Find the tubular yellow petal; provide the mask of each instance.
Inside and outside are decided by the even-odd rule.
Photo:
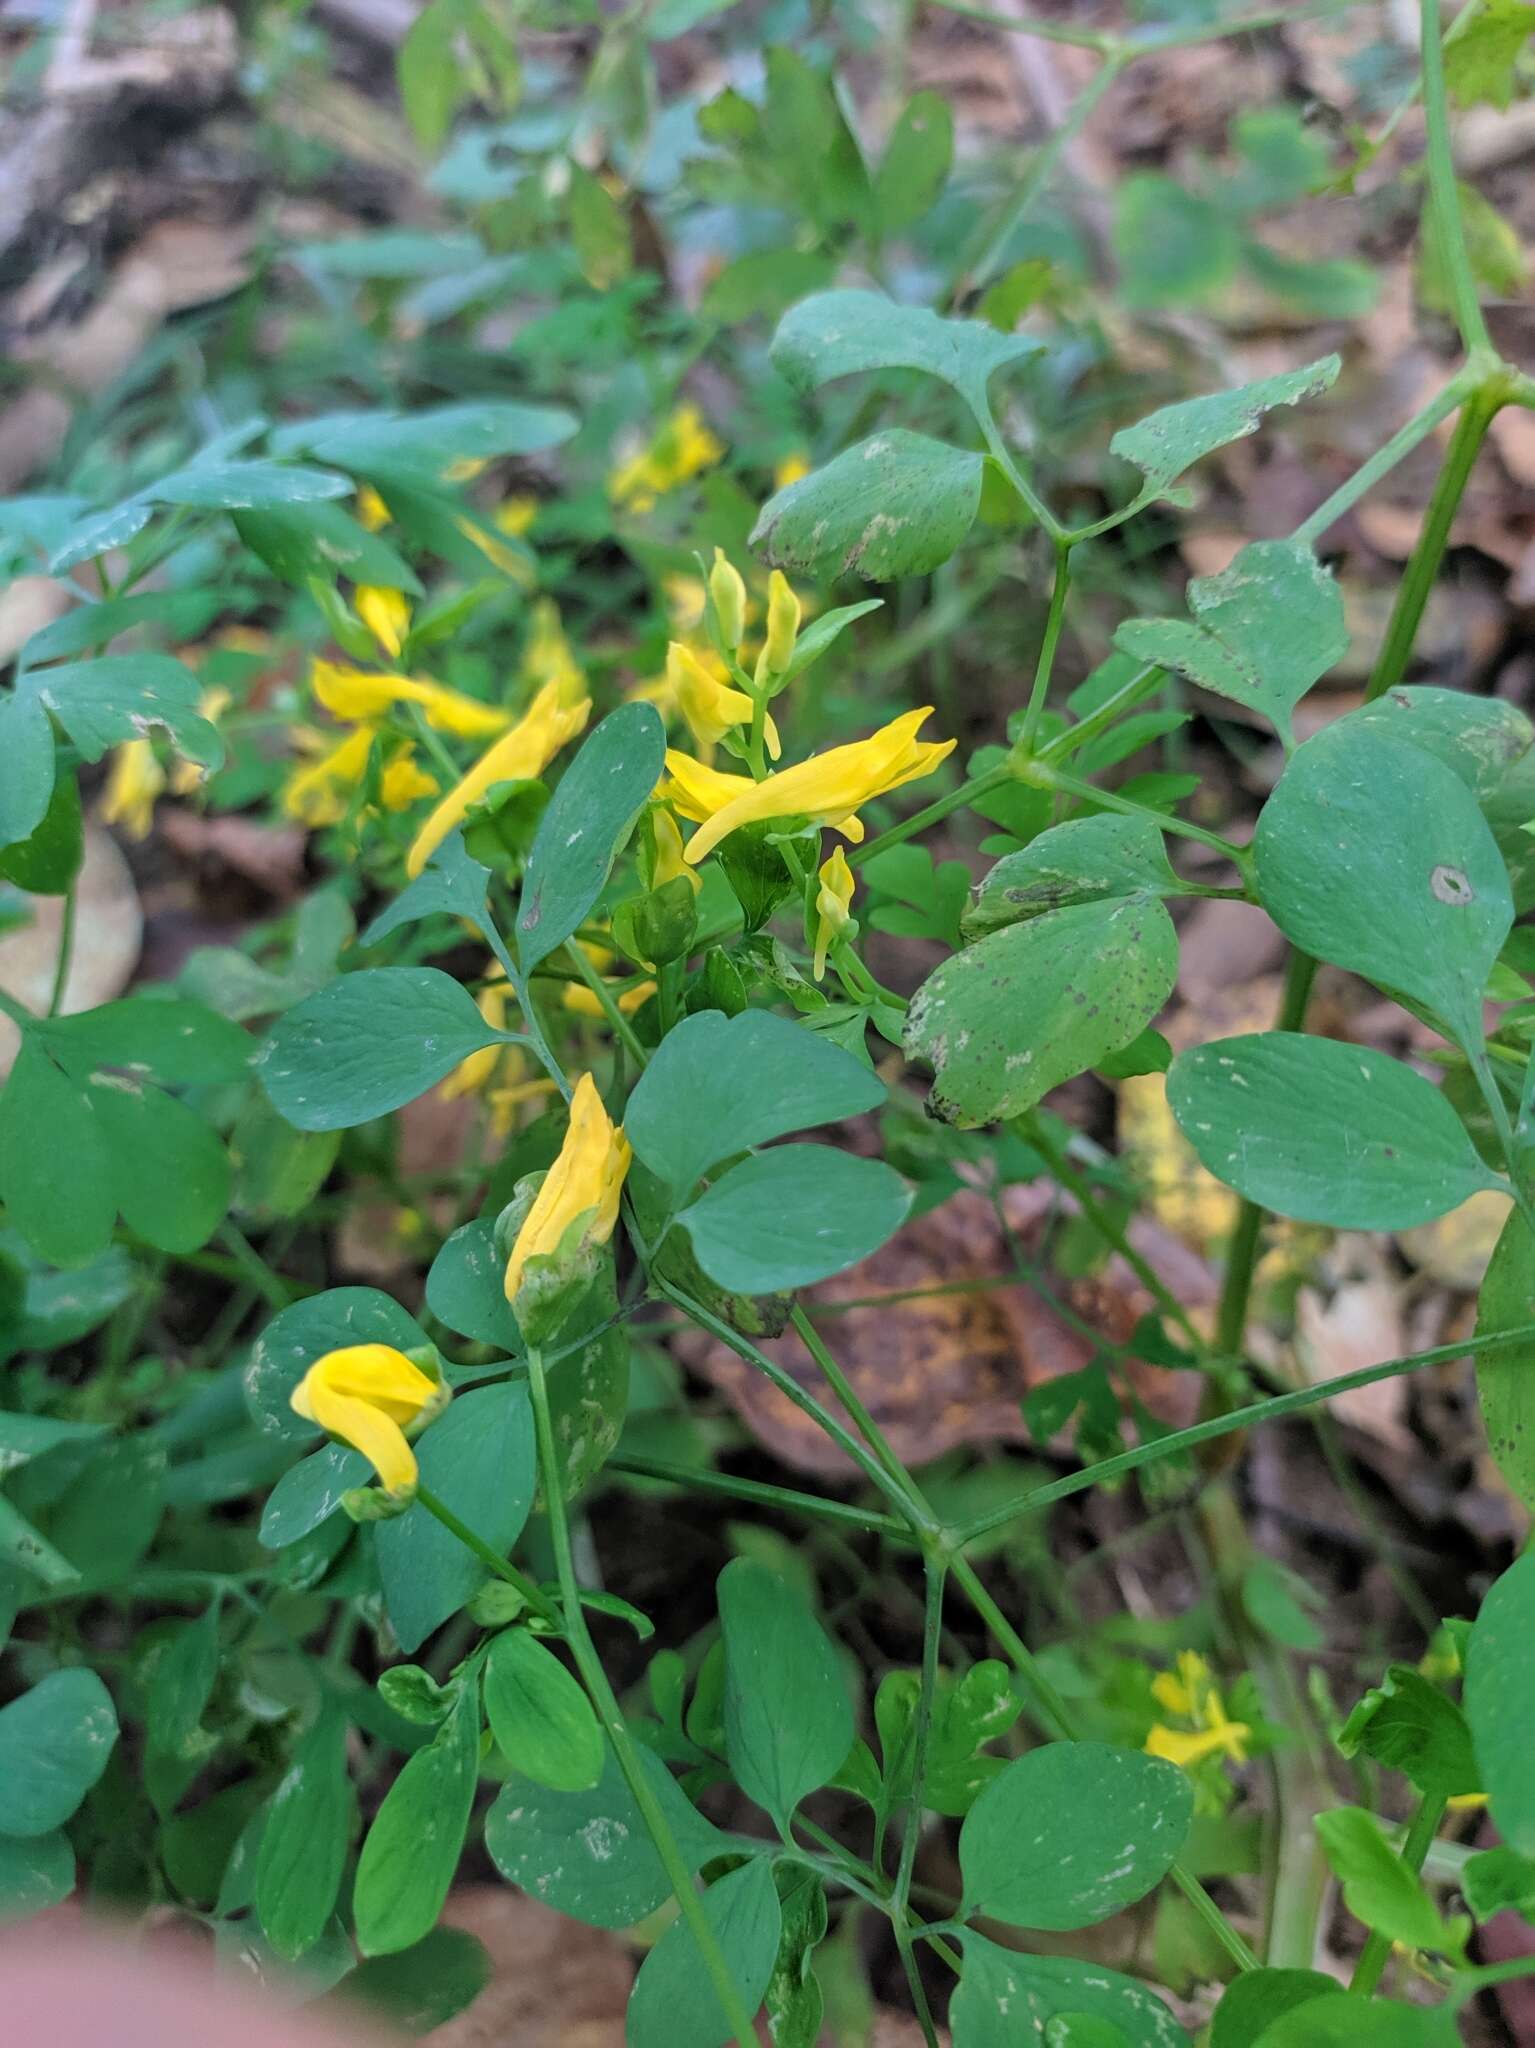
[[[415,803],[438,792],[439,786],[436,778],[419,766],[412,751],[407,750],[390,761],[384,769],[380,781],[380,800],[385,811],[396,812],[409,808]]]
[[[659,791],[680,815],[692,822],[701,823],[754,787],[749,777],[715,770],[674,749],[668,749],[665,756],[666,776]]]
[[[739,646],[745,630],[747,595],[744,580],[720,548],[716,546],[708,585],[724,646],[734,650]]]
[[[556,1253],[570,1225],[586,1216],[582,1243],[601,1245],[609,1240],[617,1219],[623,1182],[632,1153],[621,1127],[613,1126],[590,1073],[583,1075],[574,1090],[568,1128],[560,1154],[552,1164],[520,1230],[508,1263],[504,1282],[506,1299],[514,1302],[528,1258]]]
[[[360,726],[335,747],[291,776],[282,793],[283,811],[308,826],[317,827],[338,821],[346,811],[345,792],[356,786],[365,773],[374,734],[370,726]]]
[[[650,823],[654,853],[651,874],[651,887],[657,890],[680,876],[686,876],[696,895],[702,885],[700,877],[685,862],[682,838],[675,820],[670,811],[658,806],[651,810]]]
[[[420,873],[431,853],[465,816],[468,810],[498,783],[537,778],[564,744],[584,728],[591,710],[589,697],[572,704],[562,700],[563,683],[557,679],[546,684],[522,718],[494,743],[468,773],[438,804],[416,837],[407,855],[406,868],[412,879]]]
[[[1145,1753],[1185,1768],[1216,1754],[1230,1754],[1236,1762],[1246,1760],[1241,1741],[1249,1732],[1245,1724],[1235,1723],[1222,1728],[1198,1731],[1179,1731],[1160,1725],[1153,1727],[1144,1744]]]
[[[751,724],[754,708],[751,698],[713,675],[696,653],[680,642],[673,641],[668,648],[667,671],[678,707],[694,739],[703,747],[712,747],[730,730]]]
[[[953,748],[956,742],[918,744],[915,732],[932,713],[927,707],[902,716],[865,740],[830,750],[748,786],[723,806],[714,808],[685,851],[689,862],[696,865],[730,833],[747,823],[804,815],[815,825],[836,824],[842,830],[860,806],[932,771]],[[848,837],[862,837],[861,827]]]
[[[165,789],[167,779],[149,740],[141,738],[124,742],[114,750],[102,804],[102,814],[106,822],[120,825],[124,832],[133,839],[144,840],[152,827],[154,802]]]
[[[791,659],[800,624],[801,608],[799,600],[781,571],[775,569],[770,578],[766,636],[759,666],[758,684],[782,673]]]
[[[355,607],[359,617],[386,653],[392,656],[399,654],[410,619],[410,608],[403,592],[383,587],[363,585],[356,588]]]
[[[842,848],[838,847],[819,870],[820,887],[816,901],[818,920],[814,961],[814,978],[819,981],[823,976],[831,943],[851,925],[850,907],[854,890],[854,878]]]
[[[364,1454],[372,1463],[386,1489],[395,1494],[415,1487],[417,1462],[405,1438],[404,1428],[428,1418],[444,1401],[445,1389],[397,1349],[379,1343],[342,1348],[327,1354],[310,1367],[289,1398],[293,1411]]]
[[[431,727],[461,737],[485,737],[505,730],[512,718],[509,712],[428,680],[359,670],[317,659],[311,667],[311,688],[317,700],[337,718],[349,721],[379,718],[400,703],[418,704]]]

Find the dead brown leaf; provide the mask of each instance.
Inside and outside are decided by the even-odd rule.
[[[491,1981],[467,2009],[430,2034],[434,2048],[590,2048],[623,2048],[625,2009],[634,1974],[634,1963],[619,1936],[578,1924],[506,1886],[489,1885],[463,1888],[450,1895],[443,1922],[470,1931],[485,1945],[492,1961]]]
[[[85,853],[76,888],[76,929],[62,1009],[66,1014],[92,1008],[120,993],[129,981],[139,957],[144,922],[138,895],[125,859],[112,837],[98,826],[86,826]],[[56,967],[64,901],[62,896],[34,896],[27,899],[32,915],[31,922],[0,937],[0,986],[34,1011],[47,1011]],[[19,1040],[18,1028],[8,1019],[0,1018],[0,1076],[9,1071]]]

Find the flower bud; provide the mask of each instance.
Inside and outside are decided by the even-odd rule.
[[[744,582],[740,574],[728,560],[720,548],[715,547],[714,563],[709,575],[708,584],[723,644],[733,652],[738,648],[744,634],[747,596]]]

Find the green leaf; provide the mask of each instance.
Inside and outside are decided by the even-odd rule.
[[[1516,67],[1535,28],[1535,8],[1521,0],[1481,0],[1479,8],[1446,44],[1444,54],[1445,81],[1451,97],[1462,108],[1483,102],[1507,111],[1514,97]]]
[[[12,1505],[4,1496],[0,1494],[0,1583],[10,1579],[12,1574],[27,1573],[49,1587],[62,1589],[78,1587],[82,1574],[76,1566],[50,1543]],[[0,1634],[8,1633],[8,1625]]]
[[[210,1606],[198,1620],[181,1624],[156,1655],[147,1690],[147,1745],[153,1754],[181,1762],[198,1761],[206,1751],[207,1742],[200,1724],[218,1675],[220,1659],[219,1620],[217,1606]]]
[[[516,923],[516,951],[524,975],[571,937],[594,905],[664,766],[665,733],[654,705],[631,701],[610,714],[589,734],[558,785],[540,821],[526,865]]]
[[[467,1686],[433,1741],[410,1757],[385,1796],[363,1844],[356,1875],[353,1904],[358,1945],[366,1957],[394,1953],[422,1940],[435,1924],[455,1874],[469,1822],[478,1773],[479,1727],[477,1688]]]
[[[1215,203],[1158,174],[1138,174],[1121,181],[1116,193],[1112,237],[1124,304],[1133,309],[1186,305],[1206,299],[1233,279],[1242,253],[1242,239],[1228,213]]]
[[[1013,1761],[981,1794],[962,1825],[959,1850],[967,1907],[1012,1924],[1041,1930],[1070,1930],[1095,1924],[1139,1900],[1160,1881],[1179,1852],[1192,1817],[1192,1791],[1186,1776],[1172,1765],[1140,1753],[1095,1742],[1050,1742]]]
[[[1438,1687],[1409,1665],[1390,1665],[1380,1685],[1370,1689],[1351,1713],[1336,1738],[1341,1753],[1350,1758],[1362,1752],[1389,1768],[1403,1772],[1420,1792],[1431,1797],[1455,1798],[1478,1793],[1482,1787],[1466,1716]]]
[[[1294,541],[1261,541],[1247,545],[1221,574],[1192,579],[1186,593],[1193,620],[1139,619],[1123,622],[1115,634],[1115,645],[1138,660],[1182,672],[1198,684],[1260,712],[1290,742],[1294,707],[1320,677],[1340,659],[1349,647],[1342,594],[1332,574],[1320,565],[1309,547]]]
[[[0,781],[0,845],[8,847],[28,840],[48,814],[55,784],[55,759],[53,735],[46,710],[34,695],[18,690],[0,698],[0,754],[7,763],[7,773]]]
[[[1162,409],[1112,436],[1110,451],[1143,471],[1146,481],[1142,495],[1148,498],[1163,497],[1181,474],[1212,451],[1255,433],[1265,413],[1278,406],[1294,404],[1329,390],[1342,366],[1338,355],[1330,355],[1302,368],[1227,391],[1188,400]]]
[[[710,1009],[684,1019],[664,1038],[631,1095],[625,1113],[625,1132],[638,1158],[682,1197],[715,1162],[787,1134],[878,1109],[888,1098],[884,1085],[855,1058],[802,1026],[772,1012],[748,1010],[732,1018]]]
[[[874,208],[882,233],[897,234],[925,215],[941,195],[953,162],[953,116],[945,99],[937,92],[925,90],[913,95],[896,122],[873,180]]]
[[[387,967],[346,974],[298,1004],[278,1020],[256,1063],[261,1080],[275,1108],[300,1130],[329,1130],[361,1124],[414,1100],[452,1072],[471,1052],[512,1039],[486,1024],[470,994],[448,974],[427,967]]]
[[[1484,1598],[1471,1632],[1466,1659],[1464,1706],[1492,1816],[1508,1845],[1525,1855],[1535,1856],[1535,1753],[1529,1741],[1529,1703],[1535,1683],[1535,1552],[1527,1552],[1496,1580]]]
[[[769,41],[766,54],[766,87],[760,123],[773,180],[789,187],[799,211],[825,230],[851,226],[863,233],[869,229],[870,191],[866,166],[830,75],[814,66],[787,44]]]
[[[725,1649],[724,1733],[732,1770],[743,1791],[783,1826],[803,1798],[833,1778],[852,1749],[855,1727],[836,1651],[800,1592],[763,1564],[740,1557],[726,1567],[718,1581],[718,1602]]]
[[[1401,684],[1348,715],[1351,726],[1384,732],[1388,737],[1409,742],[1448,766],[1480,799],[1491,794],[1512,767],[1526,755],[1535,741],[1535,728],[1523,710],[1501,698],[1476,696],[1464,691]]]
[[[961,922],[966,941],[1071,905],[1144,896],[1169,896],[1183,893],[1184,885],[1168,861],[1162,831],[1148,818],[1103,811],[1050,827],[1019,851],[1004,856],[983,877]]]
[[[826,2000],[814,1968],[815,1951],[827,1935],[829,1917],[825,1888],[819,1875],[806,1868],[783,1859],[774,1870],[783,1922],[777,1956],[764,1998],[772,2048],[816,2048],[821,2039]]]
[[[1210,2048],[1255,2048],[1266,2029],[1288,2013],[1319,1998],[1344,1995],[1344,1988],[1337,1980],[1316,1970],[1293,1968],[1261,1968],[1240,1975],[1227,1985],[1211,2022]]]
[[[1168,1099],[1181,1129],[1209,1170],[1249,1199],[1285,1216],[1344,1229],[1403,1229],[1442,1215],[1479,1190],[1500,1185],[1484,1166],[1462,1122],[1442,1093],[1415,1071],[1376,1049],[1303,1034],[1274,1032],[1213,1041],[1177,1056],[1168,1075]]]
[[[628,2048],[722,2048],[734,2034],[690,1927],[680,1917],[669,1926],[641,1965],[625,2017]],[[702,1896],[702,1906],[745,2008],[753,2014],[760,2007],[776,1962],[782,1926],[781,1911],[770,1859],[760,1856],[716,1881]]]
[[[1357,1807],[1345,1806],[1320,1814],[1314,1824],[1332,1869],[1342,1885],[1344,1902],[1350,1911],[1368,1927],[1411,1949],[1422,1949],[1453,1956],[1462,1952],[1470,1922],[1460,1915],[1450,1922],[1442,1920],[1420,1877],[1390,1845],[1376,1817]]]
[[[1505,1910],[1515,1910],[1527,1919],[1535,1912],[1535,1861],[1505,1845],[1470,1855],[1460,1870],[1460,1888],[1473,1915],[1480,1924]]]
[[[785,688],[808,668],[854,621],[883,606],[882,599],[867,599],[856,603],[826,611],[807,624],[797,637],[788,665],[783,672],[778,688]]]
[[[1221,198],[1233,210],[1257,212],[1293,205],[1321,186],[1328,177],[1330,150],[1327,138],[1308,124],[1294,106],[1247,108],[1232,121],[1230,139],[1245,161],[1242,171],[1223,185]]]
[[[950,384],[981,418],[988,414],[987,385],[1000,367],[1038,354],[1043,344],[1035,337],[1001,333],[984,322],[944,318],[925,308],[901,305],[871,289],[839,289],[815,295],[791,309],[780,323],[769,350],[775,367],[797,389],[808,392],[829,381],[863,371],[906,369],[926,372]]]
[[[79,1264],[104,1250],[110,1241],[116,1212],[109,1143],[96,1112],[96,1091],[81,1090],[64,1074],[28,1032],[0,1098],[0,1192],[10,1224],[49,1262],[60,1267]]]
[[[267,1324],[253,1349],[243,1377],[247,1404],[261,1427],[292,1440],[314,1439],[314,1425],[292,1413],[290,1395],[311,1365],[330,1351],[368,1343],[382,1343],[407,1352],[426,1345],[426,1335],[414,1318],[392,1298],[372,1288],[349,1287],[328,1290],[290,1305]]]
[[[427,151],[436,151],[445,139],[454,114],[469,85],[458,49],[459,32],[465,10],[461,0],[429,0],[412,22],[401,41],[396,58],[396,73],[402,106],[414,135]]]
[[[573,415],[558,408],[504,401],[481,400],[403,415],[377,411],[336,414],[285,426],[272,435],[273,445],[285,453],[300,450],[352,473],[383,478],[398,476],[420,485],[435,484],[448,467],[460,460],[485,460],[539,452],[570,438],[579,424]]]
[[[508,1383],[460,1393],[415,1444],[422,1482],[496,1550],[505,1555],[520,1534],[533,1501],[535,1480],[534,1433],[526,1386]],[[487,1566],[424,1508],[418,1507],[374,1525],[374,1544],[386,1610],[402,1649],[410,1654],[487,1581]]]
[[[494,1637],[484,1666],[484,1698],[491,1734],[512,1769],[554,1790],[575,1792],[595,1787],[602,1776],[606,1753],[605,1740],[594,1711],[582,1687],[550,1649],[523,1629],[511,1628]]]
[[[236,1179],[231,1204],[242,1215],[263,1223],[292,1218],[307,1210],[335,1163],[343,1139],[340,1132],[300,1132],[279,1115],[264,1094],[252,1090],[248,1096],[230,1133],[230,1153]]]
[[[714,1282],[735,1294],[767,1294],[809,1285],[846,1269],[882,1246],[906,1218],[912,1192],[888,1165],[825,1146],[789,1144],[751,1156],[715,1182],[675,1219],[689,1234],[697,1262]]]
[[[917,991],[908,1009],[904,1050],[934,1068],[929,1113],[965,1129],[1026,1112],[1054,1087],[1130,1043],[1158,1013],[1173,989],[1177,966],[1177,939],[1163,903],[1139,894],[1125,899],[1079,904],[991,933],[943,963]]]
[[[1506,1481],[1527,1508],[1535,1509],[1535,1341],[1534,1337],[1517,1346],[1500,1347],[1476,1357],[1477,1387],[1489,1448]],[[1477,1305],[1477,1333],[1482,1334],[1516,1328],[1535,1319],[1535,1245],[1528,1226],[1516,1208],[1505,1223],[1482,1282]]]
[[[1255,2048],[1459,2048],[1461,2035],[1448,2005],[1425,2008],[1346,1994],[1306,2002],[1288,2011],[1262,2033]]]
[[[357,1804],[347,1767],[347,1722],[339,1710],[327,1706],[300,1743],[268,1806],[256,1866],[255,1905],[265,1936],[278,1955],[291,1962],[311,1949],[327,1928],[340,1891]]]
[[[485,1844],[503,1877],[556,1911],[592,1926],[622,1930],[645,1918],[671,1896],[671,1887],[640,1812],[610,1750],[599,1785],[585,1792],[559,1793],[516,1778],[503,1787],[486,1819]],[[658,1756],[642,1747],[635,1753],[692,1872],[727,1848],[727,1840],[692,1807]]]
[[[835,260],[826,253],[781,246],[747,252],[731,260],[709,281],[699,309],[707,320],[733,326],[757,317],[779,315],[791,302],[824,286],[835,272]]]
[[[345,496],[350,488],[347,478],[286,463],[256,459],[223,461],[196,461],[148,486],[138,494],[146,502],[192,508],[239,511],[298,505]]]
[[[160,1249],[180,1253],[194,1251],[208,1240],[228,1209],[231,1173],[226,1153],[215,1131],[184,1103],[159,1091],[109,1077],[87,1091],[112,1161],[111,1176],[117,1204],[128,1227]]]
[[[453,1331],[509,1354],[520,1354],[524,1346],[503,1287],[507,1258],[497,1244],[493,1219],[479,1219],[461,1227],[444,1242],[426,1277],[426,1301],[431,1313]]]
[[[62,1066],[85,1079],[98,1066],[120,1069],[169,1085],[213,1085],[241,1080],[256,1046],[247,1032],[198,1002],[183,999],[136,996],[71,1015],[43,1020],[31,1027],[32,1033],[52,1050]]]
[[[312,502],[299,511],[272,506],[235,513],[233,522],[244,544],[280,579],[303,590],[313,578],[331,586],[340,575],[355,582],[400,590],[412,595],[422,594],[421,582],[404,557],[378,534],[371,533],[337,504]]]
[[[261,1519],[258,1538],[265,1547],[276,1551],[302,1539],[338,1509],[343,1493],[367,1482],[371,1468],[361,1453],[339,1444],[329,1443],[301,1460],[279,1479],[268,1496]]]
[[[198,712],[200,690],[195,675],[183,663],[163,654],[143,652],[111,655],[29,671],[22,686],[51,712],[87,761],[98,761],[112,746],[143,736],[153,726],[163,727],[179,754],[210,770],[223,763],[223,743],[217,729]]]
[[[68,1837],[59,1829],[44,1834],[21,1838],[0,1833],[0,1924],[25,1918],[63,1901],[73,1891],[75,1883],[75,1859]]]
[[[363,931],[361,943],[370,947],[398,928],[437,914],[467,919],[484,931],[487,921],[486,895],[491,872],[467,853],[461,831],[453,831],[435,850],[424,869]]]
[[[468,2007],[492,1979],[492,1963],[484,1944],[466,1929],[439,1926],[409,1948],[399,1952],[365,1959],[344,1981],[340,1991],[345,2000],[362,2006],[397,2030],[414,2037],[428,2035]]]
[[[76,776],[66,774],[57,781],[43,816],[27,838],[0,848],[0,878],[31,894],[63,894],[73,885],[83,858],[83,820]]]
[[[1256,888],[1265,909],[1297,948],[1363,976],[1434,1011],[1465,1047],[1480,1044],[1483,990],[1512,922],[1513,908],[1504,861],[1471,792],[1450,768],[1417,748],[1345,717],[1297,749],[1261,814],[1254,839]]]
[[[0,1477],[11,1473],[31,1460],[63,1445],[98,1442],[105,1432],[105,1425],[84,1423],[23,1412],[0,1412]]]
[[[104,1772],[119,1733],[117,1715],[110,1695],[97,1674],[81,1665],[53,1671],[0,1711],[0,1834],[31,1838],[47,1834],[69,1819]]]
[[[1022,1709],[1006,1665],[986,1658],[958,1676],[940,1669],[929,1732],[924,1803],[931,1811],[962,1818],[986,1784],[1005,1767],[1005,1759],[981,1754],[982,1746],[1009,1730]],[[915,1747],[915,1726],[921,1691],[919,1672],[897,1669],[881,1679],[874,1703],[883,1764],[884,1798],[887,1809],[910,1795]]]
[[[826,465],[775,493],[764,505],[749,539],[773,565],[828,581],[852,572],[877,583],[933,570],[952,555],[969,532],[979,508],[986,457],[902,428],[887,428],[848,449]]]
[[[965,1963],[949,2010],[955,2048],[1014,2048],[1025,2039],[1046,2043],[1075,2038],[1049,2033],[1047,2025],[1059,2015],[1086,2016],[1115,2029],[1131,2048],[1189,2048],[1189,2037],[1157,1994],[1138,1982],[1093,1962],[1014,1952],[965,1929],[961,1935]]]

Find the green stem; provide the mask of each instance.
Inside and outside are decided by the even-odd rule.
[[[849,1526],[896,1541],[914,1542],[908,1523],[849,1503],[701,1468],[674,1464],[663,1460],[621,1453],[608,1458],[604,1469],[709,1492],[767,1508],[801,1514]]]
[[[1000,764],[980,775],[971,778],[944,797],[939,798],[881,834],[850,851],[847,857],[851,866],[857,867],[892,846],[901,844],[973,802],[976,797],[1003,785],[1012,778],[1013,772],[1008,764]]]
[[[1064,612],[1070,577],[1070,550],[1066,542],[1058,540],[1055,549],[1055,572],[1046,624],[1029,698],[1025,710],[1019,745],[1026,752],[1031,750],[1045,706],[1064,619]]]
[[[1480,381],[1480,372],[1474,365],[1465,365],[1426,406],[1408,420],[1378,451],[1346,480],[1291,535],[1295,542],[1310,546],[1469,397]]]
[[[1065,1498],[1220,1437],[1307,1410],[1343,1394],[1417,1369],[1461,1359],[1473,1350],[1478,1355],[1535,1339],[1535,1322],[1405,1356],[1257,1402],[1140,1445],[1020,1495],[961,1526],[953,1536],[964,1545],[1012,1521],[1019,1514],[1036,1512]]]
[[[1039,751],[1037,759],[1051,763],[1068,757],[1116,721],[1120,714],[1154,693],[1165,680],[1165,670],[1150,663],[1140,669],[1096,710],[1046,743]]]
[[[704,1908],[692,1874],[640,1762],[617,1700],[590,1636],[576,1576],[543,1360],[537,1348],[529,1346],[527,1366],[545,1508],[560,1586],[566,1636],[585,1686],[607,1734],[621,1772],[641,1814],[720,2001],[729,2028],[741,2048],[758,2048],[753,2020]]]
[[[1419,1873],[1443,1819],[1447,1802],[1444,1796],[1424,1794],[1401,1851],[1402,1860],[1415,1875]],[[1351,1994],[1368,1997],[1375,1991],[1392,1949],[1391,1936],[1372,1930],[1359,1957],[1349,1988]]]
[[[63,1005],[72,961],[77,921],[77,881],[72,881],[64,898],[55,970],[47,1013],[49,1017],[57,1017]]]
[[[889,1907],[893,1931],[920,2026],[928,2048],[937,2048],[937,2037],[914,1951],[908,1911],[924,1806],[931,1745],[931,1730],[936,1696],[946,1563],[941,1553],[930,1547],[925,1556],[925,1590],[923,1647],[918,1699],[914,1716],[911,1795],[896,1876]]]
[[[502,1556],[475,1531],[466,1524],[431,1490],[418,1483],[415,1500],[480,1560],[493,1574],[514,1587],[522,1596],[530,1610],[546,1621],[559,1626],[563,1622],[560,1611],[534,1582]]]
[[[1057,547],[1069,543],[1068,532],[1023,473],[996,424],[988,404],[977,416],[989,452],[1034,519]]]
[[[648,1063],[648,1054],[618,1004],[603,978],[593,966],[578,942],[572,940],[566,942],[564,950],[576,968],[580,978],[596,999],[614,1033],[641,1069]]]
[[[1419,0],[1420,52],[1427,145],[1427,167],[1432,216],[1462,342],[1468,354],[1490,352],[1491,345],[1471,266],[1457,187],[1451,142],[1442,37],[1443,29],[1439,0]]]
[[[1428,599],[1439,572],[1453,519],[1488,428],[1506,395],[1501,379],[1477,385],[1464,404],[1425,515],[1423,527],[1398,590],[1384,640],[1366,688],[1366,702],[1373,701],[1398,684],[1406,670]]]
[[[1099,787],[1054,767],[1040,756],[1031,760],[1015,757],[1017,777],[1030,786],[1053,790],[1122,814],[1148,819],[1161,830],[1197,841],[1211,847],[1245,873],[1249,857],[1246,849],[1223,837],[1166,812],[1156,810]]]
[[[792,1325],[893,1485],[899,1488],[908,1506],[912,1526],[934,1534],[940,1527],[905,1469],[801,1305],[796,1303],[791,1313]]]
[[[879,1460],[821,1403],[770,1357],[702,1304],[659,1274],[652,1274],[652,1285],[690,1318],[765,1375],[778,1390],[821,1428],[891,1502],[898,1514],[921,1540],[927,1533],[927,1525],[916,1517],[907,1487],[894,1479]]]

